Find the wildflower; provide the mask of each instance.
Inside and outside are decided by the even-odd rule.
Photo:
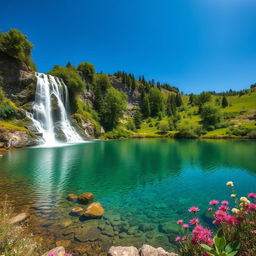
[[[241,196],[240,201],[246,204],[249,204],[250,202],[246,197],[242,197]]]
[[[221,202],[222,205],[229,205],[229,202],[224,200],[224,201]]]
[[[236,194],[231,194],[231,197],[234,198],[236,197]]]
[[[197,225],[199,223],[199,219],[197,218],[193,218],[190,220],[190,224],[193,225]]]
[[[256,230],[251,230],[251,233],[256,234]]]
[[[219,208],[219,210],[220,210],[226,211],[230,208],[225,205],[221,205]]]
[[[255,222],[254,221],[250,221],[249,224],[251,225],[255,225]]]
[[[183,222],[182,218],[181,220],[180,218],[177,222],[178,225],[181,225]]]
[[[188,237],[187,236],[183,236],[182,238],[183,242],[185,239],[186,241]]]
[[[47,256],[56,256],[55,252],[51,252],[47,254],[49,255]]]
[[[221,210],[217,210],[214,215],[215,219],[216,220],[212,223],[216,224],[224,222],[227,215],[228,215],[226,211]]]
[[[254,203],[249,203],[248,206],[248,211],[251,212],[256,211],[256,204]]]
[[[197,208],[199,207],[193,206],[187,211],[192,212],[194,213],[199,211],[201,209]]]
[[[233,187],[234,185],[232,181],[230,181],[226,183],[226,186]]]
[[[228,224],[232,226],[236,226],[238,223],[238,222],[237,218],[231,215],[227,215],[225,219]]]
[[[219,204],[219,201],[215,200],[211,200],[209,203],[209,205],[214,205],[214,206]]]
[[[177,242],[179,242],[181,238],[180,236],[177,236],[175,240]]]
[[[256,193],[249,193],[248,195],[248,199],[249,198],[255,199],[256,197]]]
[[[212,208],[208,208],[208,211],[212,211],[214,209]]]
[[[192,232],[192,243],[197,244],[201,243],[205,243],[211,245],[213,244],[213,242],[211,238],[211,234],[212,234],[210,230],[203,227],[204,226],[198,225],[197,225]]]
[[[183,224],[183,226],[181,226],[185,229],[188,229],[189,227],[189,225],[187,224]]]
[[[232,213],[237,214],[239,213],[239,210],[237,208],[233,208],[231,211]]]

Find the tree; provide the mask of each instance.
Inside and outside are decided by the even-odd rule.
[[[170,94],[169,96],[168,94],[167,103],[167,115],[170,116],[174,116],[176,113],[176,98],[174,94]]]
[[[181,95],[182,94],[178,93],[176,95],[176,106],[179,107],[183,104],[182,100]]]
[[[106,130],[110,130],[116,127],[120,118],[122,117],[126,108],[127,102],[127,98],[125,94],[116,89],[112,87],[110,87],[107,91],[103,101],[102,103],[102,107],[99,109],[101,110],[99,114],[103,125]]]
[[[154,87],[150,89],[149,96],[150,108],[151,112],[151,116],[158,116],[158,113],[163,111],[163,96],[160,90]]]
[[[78,65],[78,70],[82,72],[83,75],[85,80],[87,81],[85,82],[93,83],[94,76],[95,72],[95,68],[94,65],[88,62],[83,62]]]
[[[208,92],[202,92],[199,96],[198,94],[197,101],[198,102],[196,102],[199,108],[199,113],[201,113],[201,111],[203,104],[207,103],[205,102],[210,102],[211,100],[211,94]]]
[[[194,95],[193,93],[189,95],[189,105],[193,105],[192,106],[195,104],[196,100],[196,95]]]
[[[224,108],[228,106],[228,102],[226,96],[223,96],[222,101],[222,107]]]
[[[136,129],[139,129],[141,125],[142,119],[142,115],[140,110],[141,109],[137,107],[134,112],[133,118],[134,116],[134,122]]]
[[[151,115],[151,111],[150,106],[149,97],[147,93],[143,98],[142,103],[142,112],[144,117],[146,118],[150,116]]]
[[[9,32],[5,33],[0,33],[0,52],[1,52],[9,56],[18,60],[27,63],[25,64],[29,64],[30,59],[31,55],[31,51],[33,47],[33,44],[29,41],[28,41],[26,36],[20,31],[16,29],[10,29]]]
[[[200,115],[202,119],[202,123],[204,127],[205,128],[209,130],[214,129],[216,124],[220,122],[220,113],[218,108],[211,103],[209,102],[207,103],[205,103],[202,107]]]
[[[66,65],[67,68],[71,67],[71,62],[69,60],[68,63]]]
[[[159,122],[158,129],[161,131],[159,132],[166,133],[168,130],[169,132],[170,127],[169,126],[169,122],[165,120],[163,120]]]

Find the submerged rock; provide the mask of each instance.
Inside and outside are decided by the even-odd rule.
[[[84,208],[78,207],[74,207],[73,209],[72,207],[71,214],[74,215],[81,216],[82,215],[84,210],[82,209]]]
[[[88,192],[87,192],[85,193],[84,193],[78,197],[78,201],[83,204],[87,204],[88,203],[94,199],[94,195],[92,193]]]
[[[112,246],[109,250],[108,255],[111,256],[139,256],[139,252],[137,248],[133,246],[128,247],[124,247],[118,246],[116,247]]]
[[[56,242],[56,246],[61,247],[61,246],[65,247],[69,247],[71,245],[71,241],[69,240],[60,240]]]
[[[84,217],[89,218],[99,218],[103,216],[104,214],[104,209],[100,203],[96,202],[95,203],[91,203],[88,207],[87,209],[83,214]]]
[[[139,250],[140,256],[178,256],[177,254],[173,253],[166,252],[163,248],[159,247],[160,248],[155,248],[149,245],[145,245],[147,244],[143,245],[141,249]]]
[[[78,196],[74,194],[68,194],[67,199],[71,201],[77,201],[78,200]]]
[[[100,232],[97,228],[85,226],[85,227],[82,228],[78,230],[75,234],[75,239],[81,242],[85,242],[89,241],[92,242],[99,239],[100,233]]]

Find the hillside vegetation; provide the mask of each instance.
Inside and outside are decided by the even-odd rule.
[[[86,62],[80,63],[77,67],[68,62],[66,66],[55,65],[49,74],[62,78],[67,85],[70,94],[71,114],[70,118],[78,130],[82,131],[86,137],[99,137],[105,139],[156,137],[191,138],[256,138],[256,88],[254,84],[248,89],[240,91],[231,91],[219,93],[205,91],[198,95],[192,94],[188,95],[181,93],[179,89],[166,83],[161,83],[154,80],[147,80],[144,76],[136,77],[132,74],[121,71],[111,74],[97,73],[93,64]],[[8,75],[0,73],[0,119],[2,130],[5,126],[9,129],[25,129],[24,118],[24,110],[30,110],[33,98],[23,102],[13,100],[16,98],[8,92],[13,90],[13,83],[8,85]],[[11,30],[6,33],[0,33],[0,50],[1,56],[7,56],[18,63],[24,63],[29,66],[32,74],[35,67],[31,59],[32,50],[33,46],[19,30]],[[26,91],[26,86],[21,90]]]

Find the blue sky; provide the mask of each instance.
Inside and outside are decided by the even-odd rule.
[[[236,90],[246,88],[256,81],[256,0],[109,0],[77,0],[69,1],[65,0],[45,1],[14,0],[1,2],[0,29],[5,32],[12,28],[18,28],[25,34],[34,45],[33,58],[40,72],[48,72],[54,64],[65,65],[69,60],[74,65],[84,61],[88,61],[94,64],[98,72],[112,73],[118,70],[124,70],[138,75],[143,74],[149,79],[153,78],[162,82],[167,82],[187,93],[205,90],[223,91],[231,88]]]

